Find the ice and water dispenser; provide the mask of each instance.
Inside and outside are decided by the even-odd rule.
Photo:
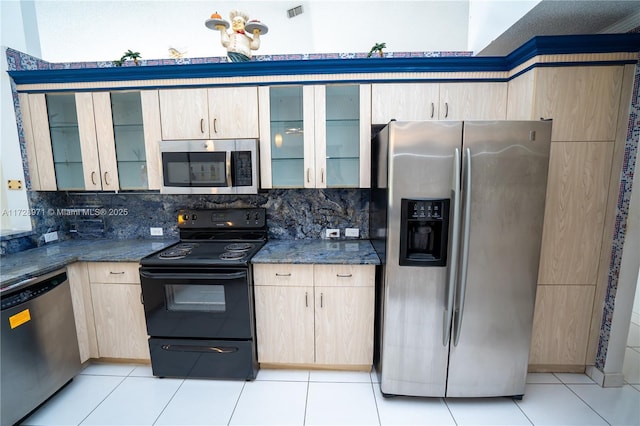
[[[401,199],[401,215],[400,252],[399,265],[404,266],[446,266],[447,256],[449,218],[449,199]]]

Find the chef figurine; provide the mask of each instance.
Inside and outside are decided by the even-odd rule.
[[[251,50],[257,50],[260,45],[260,34],[267,32],[267,27],[258,21],[250,21],[247,26],[248,16],[246,13],[236,10],[230,12],[231,24],[231,30],[227,32],[228,23],[221,19],[211,19],[206,22],[206,27],[218,30],[221,34],[221,42],[223,46],[227,48],[228,56],[232,62],[242,62],[251,60]],[[251,32],[253,37],[248,35],[245,30]]]

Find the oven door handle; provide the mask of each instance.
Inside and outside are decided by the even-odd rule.
[[[232,273],[153,273],[141,270],[139,276],[150,279],[170,279],[174,280],[195,279],[201,280],[203,279],[226,280],[233,280],[247,278],[247,272],[243,271]]]

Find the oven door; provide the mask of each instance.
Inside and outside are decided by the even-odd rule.
[[[249,339],[253,338],[251,307],[252,306],[250,280],[248,269],[238,268],[227,269],[211,267],[207,268],[160,268],[142,267],[140,272],[143,300],[148,334],[153,337],[160,337],[234,339]]]

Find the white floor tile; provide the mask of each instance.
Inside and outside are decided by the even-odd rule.
[[[128,364],[108,363],[104,363],[92,362],[83,369],[80,374],[87,375],[95,375],[116,376],[125,377],[129,375],[134,369],[141,365],[135,364]]]
[[[552,373],[527,373],[526,383],[531,383],[546,384],[561,383],[559,379]]]
[[[140,365],[135,367],[133,371],[129,374],[129,376],[134,377],[147,377],[151,378],[154,377],[151,365]]]
[[[301,382],[307,382],[309,378],[309,370],[299,370],[277,369],[260,369],[257,375],[256,380],[261,381],[278,381]]]
[[[455,425],[455,422],[442,398],[433,398],[393,397],[387,398],[383,397],[378,383],[373,384],[380,422],[382,426],[391,425]]]
[[[634,384],[640,384],[640,353],[632,348],[627,347],[625,353],[623,364],[623,371],[624,379],[627,383]]]
[[[332,383],[310,382],[308,394],[305,425],[379,425],[379,422],[373,390],[371,383]]]
[[[318,370],[310,370],[309,382],[313,382],[358,383],[371,383],[371,377],[370,372],[348,371],[340,371]]]
[[[255,381],[245,383],[245,384],[229,424],[234,425],[304,425],[304,416],[308,382],[300,382]]]
[[[125,379],[121,377],[105,376],[78,375],[71,382],[24,421],[22,425],[45,425],[49,426],[62,425],[78,425]]]
[[[168,379],[133,377],[127,377],[85,420],[81,425],[149,425],[153,424],[183,381],[182,379]]]
[[[585,374],[560,373],[559,373],[553,373],[562,383],[567,384],[593,384],[595,383],[590,377]]]
[[[593,385],[570,385],[569,387],[584,401],[607,421],[610,425],[636,425],[640,424],[640,391],[628,385],[616,388],[603,388],[595,384]]]
[[[568,388],[564,385],[548,384],[528,384],[526,388],[524,397],[522,401],[518,401],[517,404],[531,422],[536,426],[549,425],[578,425],[582,426],[589,425],[607,425],[604,420]]]
[[[630,326],[627,343],[627,346],[636,347],[640,347],[640,325],[631,322]]]
[[[531,423],[511,398],[461,398],[459,399],[447,398],[446,403],[457,425],[461,426],[470,425],[531,425]]]
[[[185,380],[173,397],[154,425],[228,425],[245,382],[239,381],[195,380]]]

